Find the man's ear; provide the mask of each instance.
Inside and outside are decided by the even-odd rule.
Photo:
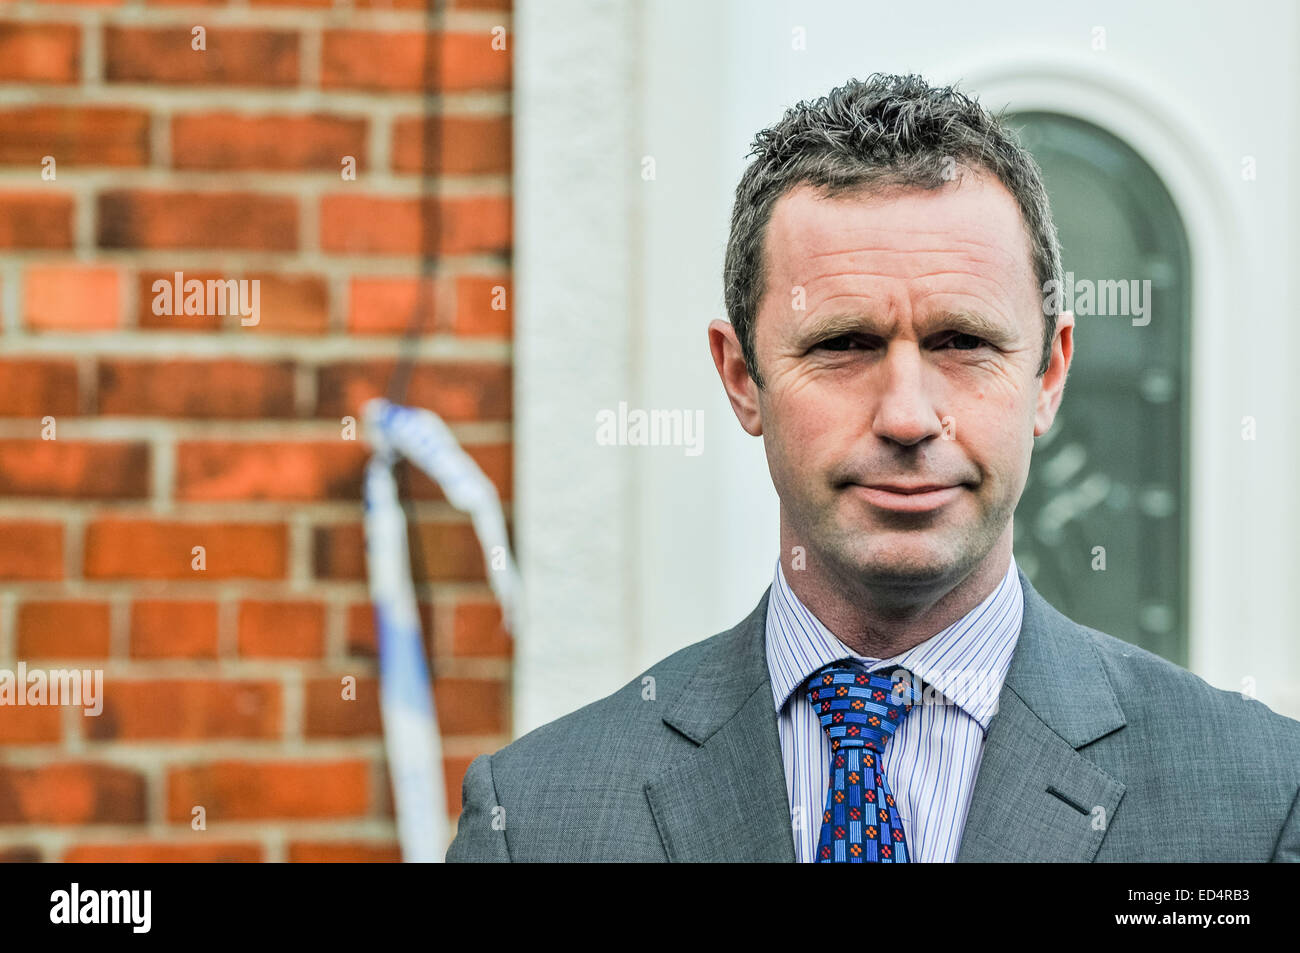
[[[733,326],[727,321],[716,319],[710,323],[708,331],[710,347],[714,362],[735,414],[743,429],[752,436],[761,436],[762,428],[757,386],[749,375],[741,346]]]
[[[1043,436],[1051,427],[1061,400],[1068,371],[1072,358],[1074,317],[1071,311],[1061,311],[1057,318],[1049,365],[1041,380],[1034,420],[1034,437]]]

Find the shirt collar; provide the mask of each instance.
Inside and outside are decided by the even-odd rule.
[[[807,678],[826,664],[848,657],[866,662],[871,670],[901,665],[974,718],[987,731],[1019,634],[1023,616],[1023,593],[1014,556],[999,584],[978,606],[934,636],[890,659],[877,659],[859,655],[836,637],[807,609],[787,584],[778,558],[767,612],[765,647],[775,706],[778,713]]]

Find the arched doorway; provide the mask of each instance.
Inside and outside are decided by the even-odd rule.
[[[1182,666],[1188,662],[1189,401],[1191,260],[1185,227],[1170,194],[1152,168],[1126,143],[1094,124],[1056,113],[1023,111],[1007,117],[1042,168],[1062,246],[1062,262],[1075,312],[1075,352],[1062,403],[1052,430],[1036,441],[1029,477],[1014,518],[1016,560],[1046,599],[1074,620],[1138,644]]]

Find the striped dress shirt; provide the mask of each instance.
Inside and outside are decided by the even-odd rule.
[[[977,607],[932,637],[889,660],[860,656],[833,635],[800,601],[787,584],[778,558],[766,619],[765,644],[787,786],[796,857],[799,862],[814,862],[829,778],[830,744],[804,690],[804,681],[824,665],[842,658],[861,659],[872,671],[901,664],[918,679],[923,695],[885,747],[880,763],[895,799],[911,857],[918,862],[951,862],[956,859],[990,721],[1018,639],[1023,613],[1023,597],[1014,556],[1000,584]]]

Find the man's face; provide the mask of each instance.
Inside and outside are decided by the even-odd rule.
[[[763,437],[770,471],[782,505],[783,537],[809,548],[809,561],[822,560],[832,572],[868,585],[953,585],[980,564],[1005,532],[1026,480],[1034,436],[1048,431],[1059,402],[1071,351],[1071,315],[1059,315],[1052,365],[1044,379],[1035,377],[1041,354],[1043,321],[1029,244],[1015,200],[994,177],[969,173],[938,190],[894,190],[882,194],[826,199],[802,185],[776,204],[764,243],[769,273],[756,324],[756,360],[766,387],[760,390],[728,360],[740,354],[729,324],[715,321],[710,334],[716,361],[742,426]],[[933,492],[903,493],[923,486],[943,488]]]

